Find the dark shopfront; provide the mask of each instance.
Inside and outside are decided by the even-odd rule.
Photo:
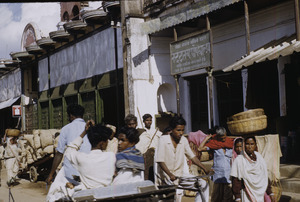
[[[286,116],[282,116],[277,119],[277,130],[281,137],[281,147],[283,155],[282,159],[281,159],[283,163],[295,163],[300,164],[300,155],[299,157],[300,149],[299,145],[300,143],[300,92],[300,54],[299,53],[291,55],[291,63],[284,66],[284,71],[280,73],[285,75],[286,104]]]
[[[1,137],[5,134],[5,130],[8,128],[14,128],[18,126],[18,121],[19,123],[19,127],[21,127],[21,122],[19,122],[19,118],[13,117],[12,114],[12,107],[11,106],[1,109],[0,110],[0,137]],[[14,103],[17,105],[19,105],[20,101],[18,101]]]
[[[53,89],[41,93],[38,106],[38,116],[39,114],[38,128],[43,129],[55,128],[59,129],[68,123],[68,117],[66,111],[68,105],[74,103],[81,104],[85,109],[84,120],[92,119],[99,123],[103,122],[117,126],[123,123],[121,119],[124,117],[124,104],[123,85],[121,80],[118,88],[119,90],[118,102],[116,99],[116,94],[115,71],[93,77],[92,78],[83,80]],[[48,99],[47,93],[52,93]],[[119,75],[123,72],[119,70]]]
[[[243,111],[243,96],[242,85],[241,71],[225,73],[216,72],[213,74],[216,93],[214,93],[214,97],[216,104],[217,102],[218,116],[214,118],[219,121],[219,125],[227,128],[227,117],[239,112]],[[209,119],[208,116],[208,103],[207,82],[206,75],[201,75],[188,78],[190,89],[191,111],[192,127],[192,131],[201,130],[205,132],[209,129],[208,124]]]

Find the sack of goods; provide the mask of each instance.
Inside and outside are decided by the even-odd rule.
[[[46,156],[46,155],[50,155],[54,156],[56,146],[58,145],[53,144],[58,141],[60,130],[56,129],[49,129],[41,130],[37,129],[39,130],[33,130],[32,134],[24,134],[24,139],[19,143],[21,143],[22,157],[21,156],[23,167],[33,163]]]
[[[6,128],[5,133],[8,137],[18,137],[20,134],[20,130],[16,129],[7,129]]]

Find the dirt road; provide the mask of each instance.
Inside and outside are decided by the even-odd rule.
[[[44,202],[46,201],[46,197],[49,187],[48,185],[47,190],[46,189],[46,183],[42,181],[39,181],[35,183],[30,182],[29,179],[24,176],[20,180],[18,185],[11,187],[11,192],[15,202]],[[10,197],[9,201],[9,189],[6,183],[7,179],[6,169],[3,167],[1,171],[1,177],[0,198],[0,202],[13,202],[13,201]],[[194,201],[194,197],[183,197],[182,201],[185,202],[192,202]]]
[[[36,183],[32,183],[27,179],[22,178],[19,182],[20,184],[17,185],[12,187],[11,190],[12,195],[15,201],[16,202],[41,202],[45,201],[47,192],[46,190],[46,186],[45,182],[40,181]],[[7,179],[6,172],[5,168],[3,167],[1,171],[1,177],[0,198],[0,202],[9,202],[9,189],[6,183]],[[10,201],[12,202],[13,201],[10,197]]]

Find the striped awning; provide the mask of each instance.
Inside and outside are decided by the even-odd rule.
[[[281,57],[293,54],[295,52],[300,52],[300,41],[295,40],[295,36],[290,36],[292,37],[285,37],[278,40],[273,41],[254,51],[250,52],[250,54],[242,57],[242,58],[231,65],[223,69],[224,72],[233,71],[239,70],[240,69],[244,67],[247,67],[256,63],[273,60],[278,58]]]

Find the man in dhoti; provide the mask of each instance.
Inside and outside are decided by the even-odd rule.
[[[19,169],[19,154],[20,150],[17,145],[17,137],[9,137],[5,140],[6,144],[4,155],[5,163],[5,164],[7,172],[7,185],[10,186],[14,184],[18,178],[17,176]]]

